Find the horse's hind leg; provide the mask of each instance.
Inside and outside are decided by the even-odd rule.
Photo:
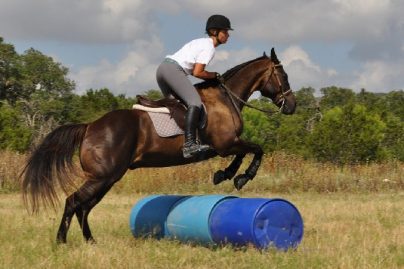
[[[83,236],[87,242],[91,242],[95,243],[95,241],[92,235],[88,222],[88,217],[90,212],[101,200],[105,195],[111,188],[114,184],[104,184],[98,193],[95,193],[93,198],[79,206],[76,211],[76,215],[80,226],[82,230]]]
[[[75,192],[67,198],[66,198],[64,211],[59,228],[57,234],[57,240],[56,238],[57,243],[66,243],[67,237],[67,233],[71,223],[71,220],[74,214],[77,207],[80,203],[78,197],[77,192]]]
[[[245,154],[237,154],[236,156],[228,167],[223,171],[224,170],[219,170],[214,174],[213,183],[216,185],[226,180],[232,179],[234,177],[242,163],[242,161],[245,156]]]
[[[66,199],[65,207],[61,222],[57,234],[57,243],[66,243],[67,239],[67,235],[73,215],[79,210],[90,201],[93,200],[94,196],[98,194],[103,188],[105,182],[98,181],[94,181],[90,180],[85,182],[80,188]],[[91,240],[91,233],[87,223],[86,228],[86,234],[89,234],[89,238],[86,240]]]

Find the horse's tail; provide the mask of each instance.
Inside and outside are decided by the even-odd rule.
[[[24,202],[27,208],[30,201],[32,212],[38,212],[41,201],[44,206],[51,206],[55,208],[59,201],[56,189],[57,182],[62,190],[66,193],[75,185],[69,174],[73,169],[74,165],[73,160],[73,156],[76,150],[80,147],[86,131],[87,124],[62,125],[47,135],[40,145],[35,149],[28,160],[26,165],[21,175],[22,179],[22,189]]]

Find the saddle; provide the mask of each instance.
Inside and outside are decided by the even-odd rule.
[[[185,114],[187,109],[185,105],[180,102],[179,100],[170,98],[165,98],[157,100],[153,100],[148,98],[145,96],[138,95],[136,96],[137,100],[137,104],[152,108],[159,108],[164,107],[168,109],[171,116],[177,124],[181,129],[184,129],[185,125]]]
[[[182,102],[176,99],[172,98],[165,98],[157,100],[152,100],[142,95],[137,95],[137,104],[154,109],[167,108],[170,116],[175,122],[182,131],[185,127],[185,115],[187,108]],[[204,106],[201,114],[201,118],[199,121],[199,129],[205,128],[207,122],[207,118],[206,107]]]

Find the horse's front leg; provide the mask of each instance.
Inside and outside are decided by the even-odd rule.
[[[213,183],[216,185],[226,180],[232,179],[235,175],[241,165],[242,161],[246,154],[244,153],[242,154],[237,154],[236,156],[228,167],[223,171],[224,170],[219,170],[214,174]]]
[[[250,164],[246,170],[244,174],[237,175],[234,179],[234,186],[235,186],[237,190],[241,190],[244,185],[250,180],[251,180],[255,177],[258,170],[260,166],[263,154],[263,150],[262,149],[259,145],[252,143],[244,141],[240,141],[238,148],[246,153],[253,153],[254,155],[252,162]]]

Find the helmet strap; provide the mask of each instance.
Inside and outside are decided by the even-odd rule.
[[[213,35],[215,38],[218,45],[224,44],[219,40],[218,36],[220,32],[220,30],[219,29],[215,29],[215,34]]]
[[[216,40],[219,45],[224,44],[219,40],[218,35],[215,35]]]

